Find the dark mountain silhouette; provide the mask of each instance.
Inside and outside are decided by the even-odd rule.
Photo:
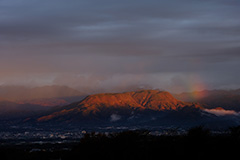
[[[220,107],[226,110],[233,110],[239,112],[240,110],[240,89],[236,90],[228,90],[230,91],[222,90],[207,90],[196,92],[187,93],[175,94],[174,96],[178,99],[183,101],[190,102],[200,103],[205,105],[205,108],[213,109],[214,108]]]
[[[9,120],[19,118],[23,118],[36,115],[40,115],[38,114],[46,111],[50,108],[38,105],[30,104],[20,104],[12,102],[6,101],[1,101],[0,104],[0,119],[3,120]]]
[[[45,114],[53,110],[55,110],[55,106],[62,106],[67,105],[76,101],[82,100],[85,96],[82,95],[82,93],[74,89],[64,86],[60,86],[55,85],[49,86],[30,88],[21,86],[0,86],[0,119],[3,120],[9,120],[9,121],[18,119],[19,120],[38,115]]]
[[[64,86],[60,86],[55,85],[51,86],[47,86],[31,88],[20,86],[0,86],[0,118],[4,117],[10,119],[13,117],[26,117],[30,115],[33,113],[37,114],[56,106],[62,106],[67,105],[76,101],[78,101],[84,98],[85,96],[80,92],[74,89]]]

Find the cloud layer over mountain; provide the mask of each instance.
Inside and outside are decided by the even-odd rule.
[[[0,84],[6,85],[19,84],[34,86],[38,85],[53,84],[67,85],[87,90],[111,90],[117,90],[138,86],[149,86],[153,88],[161,88],[174,91],[187,91],[195,89],[199,90],[207,88],[235,88],[240,87],[239,77],[240,57],[240,23],[239,19],[240,11],[240,2],[235,0],[209,0],[197,1],[185,0],[181,1],[175,0],[167,1],[147,0],[129,1],[103,0],[99,1],[95,0],[68,1],[64,0],[39,1],[35,0],[1,0],[0,5]]]

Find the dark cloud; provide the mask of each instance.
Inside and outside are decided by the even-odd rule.
[[[237,79],[225,77],[234,77],[239,71],[240,23],[239,19],[240,11],[240,2],[235,0],[205,0],[201,1],[183,0],[159,0],[124,0],[120,1],[114,0],[83,0],[79,1],[53,0],[44,0],[40,1],[34,0],[0,0],[0,80],[0,84],[16,83],[25,84],[30,83],[36,85],[56,83],[67,85],[71,83],[75,87],[107,88],[125,88],[144,85],[160,88],[172,89],[171,85],[177,87],[184,82],[188,82],[188,78],[199,75],[204,83],[216,88],[227,87],[233,88],[240,85]],[[78,76],[83,77],[88,80],[79,79]]]

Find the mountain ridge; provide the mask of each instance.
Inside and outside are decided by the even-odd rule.
[[[110,116],[114,113],[120,112],[124,113],[125,110],[129,115],[131,112],[135,112],[152,111],[156,112],[167,111],[175,111],[182,108],[187,107],[198,108],[202,108],[200,104],[192,103],[188,103],[178,100],[172,96],[169,92],[156,90],[142,90],[134,92],[114,93],[109,93],[97,94],[88,96],[80,102],[65,107],[61,110],[45,116],[39,117],[36,121],[41,122],[57,119],[64,119],[64,116],[69,117],[74,117],[74,115],[85,117],[98,115],[103,114]]]

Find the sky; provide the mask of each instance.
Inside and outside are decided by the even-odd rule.
[[[27,86],[60,85],[66,85],[87,92],[112,92],[125,91],[137,88],[146,88],[159,89],[176,92],[210,89],[235,89],[240,88],[240,1],[234,0],[116,0],[0,0],[0,85],[23,85]]]

